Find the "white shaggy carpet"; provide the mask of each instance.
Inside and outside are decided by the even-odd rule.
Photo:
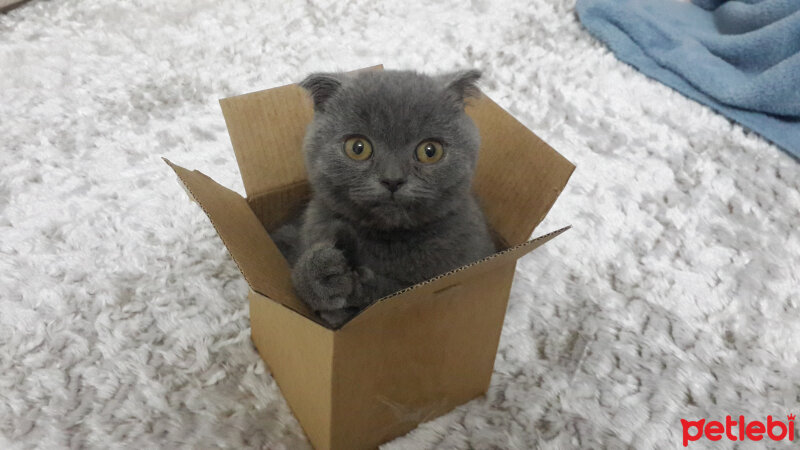
[[[427,8],[422,0],[380,3],[370,0],[285,2],[184,0],[183,1],[31,1],[0,19],[0,448],[147,448],[204,447],[305,448],[308,443],[250,342],[245,283],[201,210],[189,201],[161,156],[202,171],[243,192],[217,99],[295,81],[311,71],[355,68],[375,64],[434,72],[465,66],[484,69],[483,89],[579,167],[539,233],[570,223],[575,228],[519,263],[490,393],[390,443],[385,448],[668,448],[681,446],[680,418],[718,418],[737,413],[756,420],[800,411],[800,165],[764,140],[622,64],[581,29],[569,0],[450,2]]]

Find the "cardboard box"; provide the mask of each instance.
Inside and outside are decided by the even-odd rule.
[[[295,294],[290,281],[290,268],[268,234],[306,201],[310,194],[301,150],[306,127],[313,117],[313,107],[305,91],[295,84],[224,99],[220,102],[246,190],[246,199],[197,171],[190,171],[169,162],[189,193],[209,217],[251,289],[249,293],[252,339],[314,447],[321,449],[350,449],[373,448],[485,392],[489,385],[517,259],[560,234],[567,228],[528,241],[529,236],[547,213],[566,184],[575,167],[486,96],[473,101],[467,110],[480,129],[482,143],[474,186],[491,226],[506,248],[492,256],[408,288],[375,303],[337,330],[327,329]]]

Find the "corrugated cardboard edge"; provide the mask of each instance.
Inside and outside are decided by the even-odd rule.
[[[405,293],[422,287],[453,274],[470,268],[477,265],[500,257],[506,254],[520,252],[520,258],[525,252],[520,251],[539,243],[543,243],[552,239],[570,229],[570,225],[530,240],[523,243],[499,252],[493,254],[480,260],[474,262],[457,268],[399,291],[393,294],[384,297],[376,301],[376,303],[382,301],[398,296]]]
[[[194,203],[198,205],[211,223],[217,235],[223,243],[237,268],[240,273],[248,284],[251,290],[253,290],[266,297],[269,296],[252,288],[252,283],[245,274],[241,266],[234,255],[230,253],[228,245],[220,233],[219,227],[211,217],[205,206],[201,202],[197,200],[191,188],[188,187],[186,181],[179,171],[182,167],[175,164],[172,161],[165,157],[161,157],[164,162],[172,169],[180,181],[180,185]]]
[[[570,225],[554,231],[493,254],[480,260],[459,267],[437,276],[408,287],[387,296],[381,298],[372,303],[344,324],[333,330],[338,330],[343,328],[354,321],[354,320],[379,303],[387,301],[416,290],[426,287],[452,275],[510,254],[516,254],[515,260],[534,250],[540,246],[558,236],[571,228]]]

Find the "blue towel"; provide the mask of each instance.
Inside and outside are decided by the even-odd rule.
[[[619,59],[635,67],[647,75],[710,107],[763,136],[800,159],[800,0],[694,0],[693,4],[674,0],[578,0],[577,9],[581,21],[591,34],[608,45]]]

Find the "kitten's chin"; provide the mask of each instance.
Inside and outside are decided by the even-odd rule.
[[[374,227],[386,230],[397,229],[407,229],[416,227],[422,225],[408,209],[397,203],[380,203],[371,207],[367,217],[365,217]]]
[[[342,201],[342,197],[325,196],[325,202],[326,206],[358,227],[367,228],[384,231],[403,230],[411,230],[423,227],[437,220],[448,213],[450,202],[437,203],[436,208],[421,201],[400,196],[394,196],[362,198],[345,194],[348,201]]]
[[[417,207],[392,200],[388,201],[352,202],[348,205],[338,204],[334,207],[342,215],[346,217],[356,225],[360,227],[385,231],[414,229],[423,226],[432,219],[432,214],[423,212]]]

